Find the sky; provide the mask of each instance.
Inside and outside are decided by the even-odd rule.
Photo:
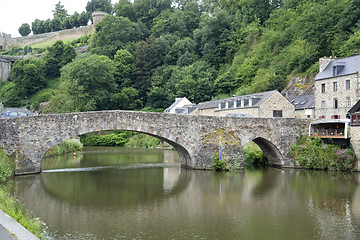
[[[60,1],[58,0],[0,0],[0,32],[13,35],[11,37],[19,37],[21,36],[18,31],[19,27],[24,23],[28,23],[31,28],[31,23],[36,19],[45,20],[49,18],[52,19],[53,17],[53,10],[55,9],[55,5]],[[85,7],[90,0],[60,0],[61,3],[67,11],[70,16],[76,11],[80,13],[83,11],[86,11]],[[110,1],[114,4],[115,0]]]

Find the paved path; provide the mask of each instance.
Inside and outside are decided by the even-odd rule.
[[[38,238],[26,229],[16,221],[7,214],[1,210],[0,211],[0,239],[3,240],[17,240],[15,239],[22,240],[38,240]]]

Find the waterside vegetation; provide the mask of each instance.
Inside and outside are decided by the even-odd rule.
[[[291,152],[294,158],[300,167],[308,169],[334,170],[349,171],[354,170],[355,159],[356,161],[354,150],[351,148],[341,149],[341,147],[333,144],[327,144],[318,137],[301,136],[297,143],[292,146]]]
[[[10,186],[11,182],[3,182],[7,180],[13,175],[14,169],[14,163],[4,151],[0,150],[0,203],[0,209],[17,221],[28,230],[41,239],[46,239],[45,234],[46,227],[43,222],[39,219],[33,216],[32,214],[22,202],[15,198],[10,195],[8,189]]]

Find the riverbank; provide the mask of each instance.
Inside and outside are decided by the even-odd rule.
[[[34,217],[30,211],[27,208],[24,203],[15,198],[11,196],[8,189],[11,187],[11,183],[5,181],[12,177],[14,172],[14,164],[4,151],[0,150],[0,209],[2,210],[0,213],[0,224],[8,230],[18,238],[16,239],[38,239],[37,237],[41,239],[45,239],[45,227],[44,223],[40,221],[40,219]],[[29,237],[32,235],[23,230],[26,229],[36,236],[35,238]],[[2,232],[5,234],[4,238],[0,235],[1,239],[5,239],[5,236],[9,237],[6,232]],[[23,226],[24,229],[22,229],[19,225]]]
[[[38,240],[39,238],[37,237],[12,218],[7,214],[1,210],[0,211],[0,239],[5,240],[11,240],[15,239],[22,240]]]

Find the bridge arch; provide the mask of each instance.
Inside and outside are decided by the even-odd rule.
[[[47,148],[45,148],[43,152],[40,153],[41,157],[40,165],[41,167],[41,162],[43,159],[47,151],[51,148],[61,143],[74,137],[89,133],[101,131],[112,130],[130,131],[135,132],[146,134],[159,139],[166,142],[172,146],[177,152],[180,158],[182,167],[183,166],[187,166],[187,165],[191,158],[189,152],[182,146],[178,143],[168,139],[152,133],[150,133],[143,131],[139,131],[124,129],[104,129],[96,131],[91,131],[87,132],[86,130],[80,134],[76,135],[72,134],[67,135],[63,138],[58,137],[50,140],[47,144]]]
[[[271,165],[278,166],[282,166],[283,164],[283,158],[284,158],[279,150],[275,145],[275,144],[268,140],[262,137],[258,137],[252,140],[252,141],[258,145],[264,153],[268,161],[268,164]]]

